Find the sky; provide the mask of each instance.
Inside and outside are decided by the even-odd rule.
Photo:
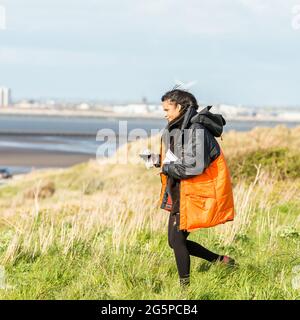
[[[0,31],[0,86],[11,87],[14,100],[48,98],[111,101],[140,101],[144,97],[153,102],[159,102],[163,93],[173,88],[177,79],[185,83],[196,81],[189,89],[199,101],[208,104],[221,103],[257,106],[265,105],[300,106],[300,0],[105,0],[0,0],[0,7],[5,8],[6,28]]]

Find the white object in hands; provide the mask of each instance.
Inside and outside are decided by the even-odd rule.
[[[140,153],[139,156],[145,161],[145,165],[147,169],[148,169],[154,166],[152,156],[151,158],[151,153],[149,149],[146,149]]]
[[[171,162],[171,161],[175,161],[178,160],[178,159],[174,153],[169,149],[168,150],[166,154],[165,158],[163,162],[163,164],[167,164]]]

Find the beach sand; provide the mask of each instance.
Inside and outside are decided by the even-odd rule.
[[[53,167],[61,168],[62,167],[68,167],[79,163],[88,161],[90,159],[95,159],[97,155],[79,153],[71,152],[51,151],[39,150],[23,149],[19,148],[8,148],[0,147],[0,168],[13,167],[13,166],[20,167],[40,168]]]

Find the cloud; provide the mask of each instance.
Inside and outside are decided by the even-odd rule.
[[[12,65],[17,67],[21,65],[32,66],[60,67],[81,66],[87,67],[92,66],[96,67],[104,65],[108,67],[113,65],[117,62],[115,57],[110,54],[106,53],[84,52],[80,52],[47,48],[35,48],[1,47],[0,52],[0,65]]]
[[[248,9],[257,14],[273,13],[277,13],[277,14],[281,13],[285,11],[289,12],[289,9],[292,8],[295,3],[295,0],[284,0],[286,1],[278,0],[237,0],[236,2]]]
[[[71,0],[25,0],[0,0],[0,4],[6,5],[8,29],[0,34],[1,45],[0,50],[1,83],[11,79],[12,88],[16,82],[20,81],[18,90],[33,89],[33,74],[31,70],[44,77],[46,85],[40,86],[41,90],[52,92],[69,83],[70,87],[84,74],[86,81],[80,88],[92,95],[96,83],[100,86],[105,82],[110,83],[105,88],[105,94],[124,96],[129,92],[133,95],[139,92],[153,92],[173,81],[174,75],[183,80],[202,79],[201,86],[203,93],[210,92],[212,97],[223,87],[222,95],[231,99],[248,99],[247,94],[254,99],[276,99],[276,90],[272,90],[269,95],[252,97],[252,93],[247,93],[247,82],[256,84],[258,78],[262,78],[262,91],[268,81],[280,77],[286,79],[292,97],[296,77],[293,72],[299,65],[296,55],[299,45],[299,34],[291,28],[292,10],[293,5],[300,0],[132,0]],[[25,83],[19,80],[21,68],[24,76],[32,80]],[[233,83],[237,86],[233,93],[229,91]],[[99,72],[106,75],[99,78]],[[215,86],[219,83],[219,89]]]
[[[116,37],[133,39],[140,35],[151,38],[162,37],[175,38],[179,36],[220,36],[228,34],[247,32],[253,32],[265,25],[276,28],[279,22],[279,18],[284,16],[289,18],[295,0],[199,0],[125,0],[114,0],[110,1],[102,0],[72,0],[72,6],[68,0],[58,0],[46,1],[42,3],[38,0],[28,0],[24,3],[17,0],[10,0],[7,5],[9,27],[12,31],[29,36],[50,36],[56,33],[60,34],[59,38],[75,35],[88,38],[104,39]]]

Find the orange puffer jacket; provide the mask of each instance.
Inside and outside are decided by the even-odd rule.
[[[222,148],[218,145],[220,151],[218,156],[204,169],[202,173],[186,178],[180,180],[180,222],[179,229],[188,231],[189,232],[197,230],[201,228],[207,228],[233,220],[235,214],[233,194],[231,179],[230,174]],[[215,136],[221,135],[222,131],[222,124],[226,123],[224,118],[220,115],[216,115],[210,112],[207,107],[193,117],[192,122],[199,122]],[[160,173],[161,179],[160,208],[170,211],[172,204],[172,200],[167,189],[167,182],[168,176],[163,172]],[[161,139],[160,157],[161,161],[160,167],[163,168],[163,163],[166,153],[166,146],[163,139]],[[221,116],[222,121],[220,130],[220,123],[214,124],[214,116]],[[179,168],[183,169],[181,164]],[[215,119],[220,120],[220,118]]]

